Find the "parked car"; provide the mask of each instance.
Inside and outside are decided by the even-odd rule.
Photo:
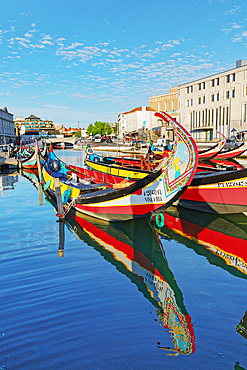
[[[146,142],[142,141],[144,140],[135,140],[133,141],[132,141],[131,145],[134,146],[148,147],[147,146]]]
[[[94,141],[98,143],[102,142],[102,139],[100,135],[95,135]]]

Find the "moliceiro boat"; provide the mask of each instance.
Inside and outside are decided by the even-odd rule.
[[[228,150],[224,150],[224,149],[213,158],[215,159],[229,159],[234,158],[240,156],[246,152],[247,148],[247,139],[245,139],[244,143],[235,148]]]
[[[164,120],[170,121],[174,126],[175,141],[172,152],[169,158],[163,159],[153,172],[149,173],[146,177],[127,186],[127,181],[124,187],[117,189],[109,185],[100,183],[88,184],[74,181],[74,178],[68,176],[68,172],[61,169],[58,161],[54,160],[49,156],[47,161],[42,169],[42,183],[44,191],[56,202],[58,212],[58,216],[62,217],[72,208],[82,213],[98,218],[110,221],[126,220],[148,216],[159,209],[168,207],[181,196],[194,177],[198,161],[197,147],[189,133],[166,113],[162,112],[155,114]]]
[[[45,163],[45,159],[47,158],[47,148],[46,141],[44,147],[41,152],[38,142],[36,139],[36,144],[34,149],[34,151],[32,147],[29,152],[27,149],[20,150],[18,154],[17,160],[19,168],[30,169],[37,169]]]
[[[207,159],[212,158],[219,154],[224,148],[226,144],[226,139],[224,135],[219,132],[217,133],[221,135],[221,138],[219,142],[215,145],[212,147],[208,149],[202,150],[199,151],[198,154],[199,159]]]
[[[175,204],[182,207],[204,212],[219,214],[238,213],[247,212],[247,168],[240,170],[234,170],[228,171],[224,170],[217,172],[205,172],[197,173],[190,185]]]

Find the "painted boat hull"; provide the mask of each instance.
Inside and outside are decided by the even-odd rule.
[[[237,213],[247,212],[247,170],[245,169],[235,161],[229,161],[222,159],[211,159],[213,165],[205,164],[205,168],[202,163],[198,163],[198,171],[212,171],[206,178],[203,174],[196,175],[192,181],[190,186],[184,192],[176,203],[182,207],[210,213],[220,214]],[[95,166],[90,166],[98,170],[92,171],[93,175],[104,181],[113,182],[114,176],[117,183],[120,182],[127,177],[130,181],[136,181],[139,177],[147,175],[150,171],[143,171],[124,168],[119,167],[113,168],[110,166],[101,165],[97,163]],[[213,168],[218,162],[223,166],[230,166],[240,168],[240,170],[227,171]],[[101,169],[103,173],[99,173]]]
[[[180,198],[176,204],[182,207],[205,212],[223,214],[247,212],[247,169],[241,169],[243,170],[225,171],[219,172],[203,176],[195,176],[191,184]]]
[[[159,209],[169,207],[175,200],[179,198],[193,178],[197,165],[198,160],[197,153],[197,147],[192,138],[182,126],[181,126],[168,115],[163,113],[155,113],[162,119],[169,119],[175,126],[175,132],[176,142],[173,149],[173,156],[163,160],[160,165],[154,171],[144,178],[129,185],[116,190],[105,186],[86,186],[79,184],[68,183],[66,174],[60,171],[54,172],[51,167],[53,160],[48,158],[46,165],[42,168],[42,180],[43,186],[48,195],[55,198],[57,185],[54,184],[58,182],[62,195],[67,200],[62,203],[69,208],[70,204],[74,209],[85,214],[110,221],[126,220],[135,218],[146,217]],[[67,199],[64,194],[68,194]]]
[[[223,137],[218,144],[217,144],[211,148],[204,150],[199,151],[198,154],[199,159],[207,159],[212,158],[219,154],[223,149],[225,146],[226,142],[226,138],[224,137]]]
[[[244,143],[237,148],[232,149],[227,151],[223,151],[217,154],[214,158],[215,159],[229,159],[234,158],[243,154],[247,149],[247,141],[244,142]]]

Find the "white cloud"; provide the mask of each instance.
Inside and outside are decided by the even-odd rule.
[[[42,44],[53,45],[55,44],[50,41],[46,40],[45,40],[41,42],[43,43]]]
[[[240,8],[239,6],[234,5],[233,8],[223,13],[225,15],[229,15],[230,14],[231,15],[237,12]]]

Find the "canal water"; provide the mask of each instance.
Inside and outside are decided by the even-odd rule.
[[[37,370],[50,369],[54,370],[81,369],[97,370],[126,369],[140,370],[145,369],[247,369],[247,216],[242,214],[222,217],[214,216],[172,208],[155,220],[144,219],[127,222],[109,223],[71,213],[64,223],[58,222],[54,209],[40,193],[34,178],[29,174],[0,175],[0,295],[1,299],[0,330],[0,369]],[[57,155],[62,159],[75,164],[82,164],[83,153],[70,150],[57,150]]]

